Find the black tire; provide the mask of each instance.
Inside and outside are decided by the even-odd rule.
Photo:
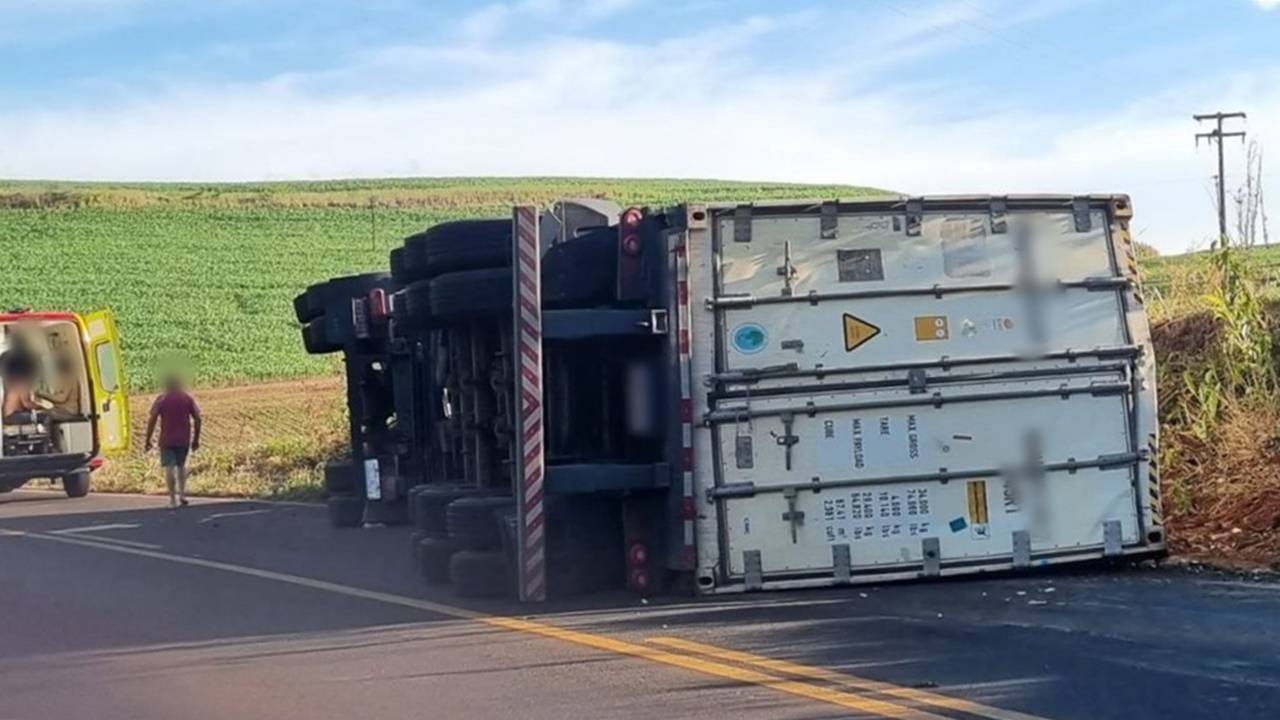
[[[410,523],[416,525],[416,517],[417,513],[416,500],[416,496],[427,486],[423,485],[417,485],[408,489],[405,500],[408,511]]]
[[[512,222],[509,218],[455,221],[438,224],[406,239],[405,246],[427,276],[466,270],[511,266],[512,241],[511,236]]]
[[[510,269],[501,268],[449,273],[430,280],[430,313],[440,320],[466,320],[492,316],[509,316],[512,311],[512,274]]]
[[[363,520],[366,523],[390,526],[405,525],[409,523],[408,510],[407,505],[403,502],[395,502],[375,501],[371,500],[365,504]]]
[[[434,584],[442,584],[450,582],[451,569],[450,565],[452,556],[458,551],[457,545],[446,539],[432,538],[424,538],[418,542],[415,548],[415,556],[419,570],[425,580]]]
[[[311,289],[309,288],[296,296],[293,300],[293,305],[296,317],[299,323],[308,323],[323,311],[322,305],[312,306]]]
[[[402,247],[393,248],[389,253],[389,267],[392,280],[396,286],[403,286],[408,284],[411,280],[407,274],[404,262],[406,249]]]
[[[342,350],[342,344],[330,340],[325,316],[320,315],[302,328],[303,345],[308,354],[327,354]]]
[[[358,484],[358,475],[353,464],[349,461],[329,461],[324,468],[324,486],[327,493],[331,495],[362,495],[361,488]]]
[[[339,528],[362,527],[365,503],[363,498],[349,495],[336,495],[328,498],[327,503],[331,527]]]
[[[579,307],[607,304],[615,299],[618,261],[617,230],[612,227],[586,233],[570,241],[556,245],[547,251],[542,261],[542,300],[544,306],[552,308]]]
[[[319,287],[318,293],[323,299],[323,312],[332,312],[331,308],[336,307],[345,313],[349,313],[349,301],[353,298],[366,296],[371,289],[378,288],[391,288],[393,280],[388,272],[376,272],[347,276],[343,276],[332,278]]]
[[[500,515],[513,506],[515,501],[511,496],[504,497],[475,497],[463,498],[450,503],[446,511],[446,520],[449,538],[462,548],[469,550],[500,550],[502,546]]]
[[[86,470],[80,470],[67,475],[62,478],[63,489],[68,498],[80,498],[85,496],[89,493],[91,481],[90,471]]]
[[[450,578],[458,596],[472,598],[498,597],[512,594],[515,585],[510,566],[504,553],[495,551],[459,550],[452,555],[449,568]]]
[[[430,281],[417,281],[410,284],[395,294],[394,307],[394,312],[397,322],[403,322],[404,326],[412,328],[426,328],[430,326],[431,315],[430,302]]]
[[[491,497],[497,492],[468,487],[446,484],[425,485],[412,497],[415,507],[412,512],[416,530],[428,537],[445,538],[449,537],[447,521],[447,506],[460,499],[470,497]]]

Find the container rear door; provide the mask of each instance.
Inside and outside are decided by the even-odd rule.
[[[1138,542],[1142,533],[1135,494],[1134,382],[1122,289],[1127,287],[1113,257],[1104,210],[1093,209],[1085,230],[1070,209],[1013,212],[998,233],[986,208],[925,212],[914,233],[901,214],[842,212],[728,211],[712,217],[714,292],[701,319],[714,341],[715,363],[704,417],[713,449],[721,581],[756,583],[841,574],[843,562],[851,572],[922,567],[932,547],[941,566],[1009,560],[1021,534],[1039,556],[1103,547],[1118,528],[1124,543]]]

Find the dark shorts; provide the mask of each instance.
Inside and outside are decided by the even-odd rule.
[[[186,465],[188,455],[190,448],[187,446],[179,447],[163,447],[160,451],[160,459],[162,467],[182,467]]]

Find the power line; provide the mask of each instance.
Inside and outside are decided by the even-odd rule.
[[[1197,122],[1216,121],[1216,126],[1214,130],[1195,134],[1197,148],[1201,139],[1217,145],[1218,165],[1217,185],[1219,225],[1219,241],[1225,244],[1227,235],[1226,223],[1225,168],[1223,138],[1240,137],[1242,145],[1246,134],[1244,131],[1224,132],[1224,120],[1237,118],[1243,120],[1248,116],[1243,112],[1236,112],[1224,113],[1220,111],[1212,114],[1202,114],[1192,115]]]

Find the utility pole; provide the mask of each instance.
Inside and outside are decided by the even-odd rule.
[[[1245,131],[1224,132],[1224,120],[1238,118],[1243,120],[1247,115],[1243,112],[1234,112],[1228,113],[1219,112],[1210,114],[1198,114],[1192,116],[1197,122],[1216,121],[1216,128],[1208,132],[1195,134],[1197,148],[1201,139],[1206,139],[1210,144],[1217,143],[1218,163],[1217,186],[1218,193],[1219,237],[1220,242],[1224,242],[1227,235],[1225,193],[1225,169],[1223,139],[1231,137],[1239,137],[1244,144]]]

